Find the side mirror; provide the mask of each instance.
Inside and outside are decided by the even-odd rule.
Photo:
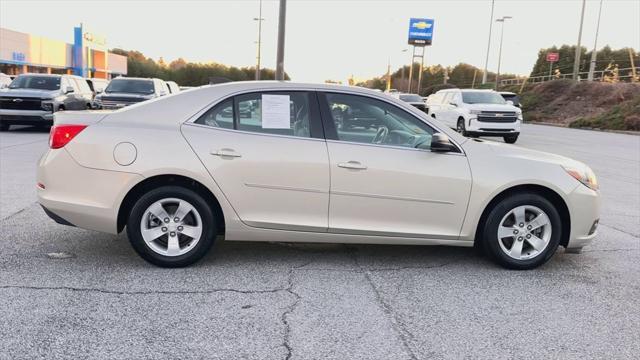
[[[436,133],[432,135],[430,148],[432,152],[447,152],[456,151],[457,149],[453,143],[452,144],[448,136],[442,133]]]
[[[74,92],[74,88],[71,86],[67,86],[65,89],[65,94],[73,93]]]
[[[104,89],[98,89],[96,92],[96,94],[102,94],[104,91]]]
[[[514,106],[514,102],[512,100],[508,100],[505,102],[509,105]]]

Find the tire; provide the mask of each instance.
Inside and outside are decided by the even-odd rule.
[[[460,133],[463,136],[468,136],[468,134],[466,130],[465,123],[463,118],[459,118],[457,122],[457,124],[456,131]]]
[[[505,143],[512,144],[516,143],[517,139],[518,139],[518,135],[514,135],[516,136],[507,136],[503,137]]]
[[[563,224],[556,208],[549,200],[535,193],[522,193],[510,196],[502,200],[491,209],[484,224],[481,241],[486,253],[498,264],[508,269],[523,270],[533,269],[547,262],[556,251],[560,242]],[[523,209],[524,221],[514,221],[519,209]],[[531,221],[542,214],[547,217],[537,218],[536,222]],[[535,229],[536,224],[546,224]],[[528,231],[528,224],[532,229]]]
[[[5,132],[5,131],[9,131],[11,125],[7,123],[0,123],[0,131]]]
[[[202,197],[194,191],[178,186],[164,186],[149,191],[138,199],[133,206],[127,220],[127,234],[133,248],[143,259],[157,266],[171,268],[188,266],[196,262],[207,254],[214,242],[217,233],[215,217],[213,211]],[[176,214],[179,206],[183,209],[181,214]],[[149,214],[154,212],[164,219]],[[177,215],[184,217],[176,222]],[[174,245],[170,250],[170,243]],[[143,234],[145,227],[147,231]]]

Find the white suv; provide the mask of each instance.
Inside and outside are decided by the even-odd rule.
[[[503,137],[506,143],[515,143],[519,136],[522,119],[522,111],[510,102],[505,100],[499,93],[492,90],[458,89],[447,89],[436,92],[427,99],[428,114],[461,133],[465,136],[498,136]]]

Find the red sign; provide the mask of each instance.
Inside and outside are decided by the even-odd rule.
[[[559,59],[559,53],[547,53],[546,57],[546,61],[549,62],[557,62]]]

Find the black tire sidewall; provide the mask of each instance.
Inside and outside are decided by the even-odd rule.
[[[215,240],[216,230],[216,224],[213,211],[203,198],[195,192],[189,189],[177,186],[164,186],[152,190],[141,196],[132,207],[127,222],[127,234],[133,248],[143,259],[155,265],[163,267],[183,267],[195,263],[208,253]],[[203,227],[201,238],[193,249],[187,253],[179,256],[171,257],[158,254],[148,247],[141,234],[140,223],[146,209],[155,202],[165,198],[177,198],[188,202],[199,212]]]
[[[515,136],[506,136],[503,138],[506,143],[513,144],[517,141],[518,137],[517,135]]]
[[[495,261],[506,268],[520,270],[532,269],[541,265],[548,261],[555,253],[559,245],[561,237],[563,224],[560,216],[556,208],[549,200],[535,193],[524,193],[511,196],[504,199],[494,206],[487,217],[484,227],[483,236],[483,245],[487,254]],[[546,249],[540,254],[532,259],[524,260],[517,260],[510,257],[501,250],[497,236],[498,228],[502,219],[508,212],[517,207],[523,205],[529,205],[537,207],[544,211],[550,220],[552,228],[552,234]]]

